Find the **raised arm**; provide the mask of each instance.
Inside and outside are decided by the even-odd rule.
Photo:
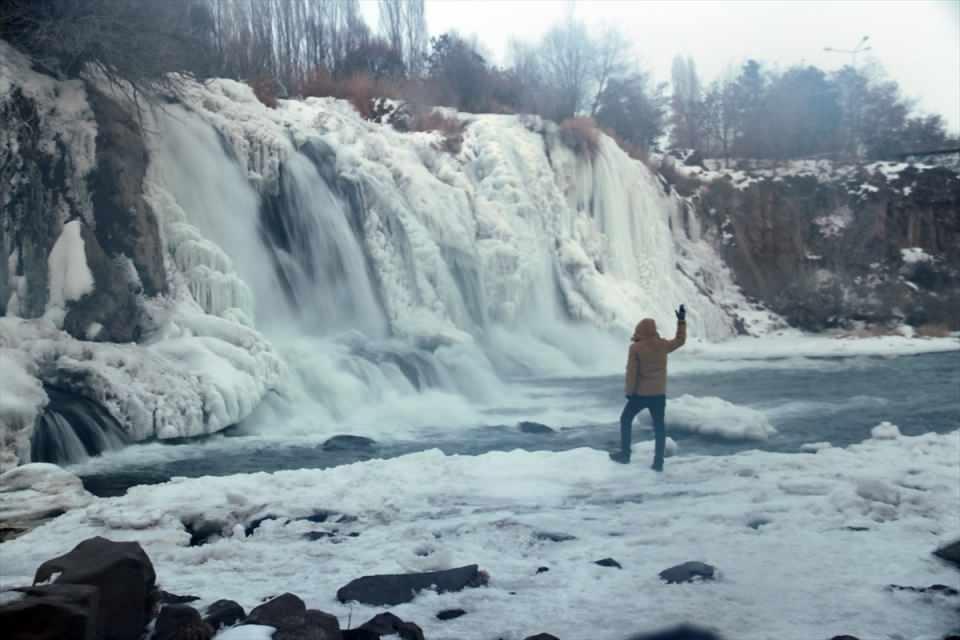
[[[684,345],[686,340],[686,321],[679,321],[678,324],[676,336],[672,340],[668,340],[668,352],[672,352],[678,349]]]
[[[686,338],[686,322],[685,318],[686,314],[685,307],[681,304],[679,308],[675,313],[678,321],[676,336],[671,340],[667,340],[667,349],[668,353],[677,350],[685,344]]]

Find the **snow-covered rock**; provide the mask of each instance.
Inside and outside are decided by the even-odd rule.
[[[0,475],[0,528],[10,531],[21,533],[39,525],[46,520],[60,515],[72,509],[84,507],[94,500],[94,496],[85,490],[80,479],[71,473],[53,464],[35,463],[20,466]]]
[[[884,421],[871,429],[871,435],[873,439],[882,440],[893,440],[899,438],[901,434],[897,425]]]

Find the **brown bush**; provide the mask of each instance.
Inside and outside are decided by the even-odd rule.
[[[323,67],[319,67],[311,70],[297,88],[297,94],[303,97],[327,97],[336,96],[337,90],[337,83],[330,71]]]
[[[257,98],[267,107],[274,109],[278,106],[278,101],[277,97],[278,91],[277,83],[270,76],[262,76],[248,82]]]
[[[370,119],[373,114],[373,100],[378,97],[396,97],[397,91],[385,82],[377,80],[368,73],[356,73],[344,78],[337,78],[325,68],[317,68],[312,71],[298,88],[298,93],[304,97],[331,97],[348,101],[364,119]]]
[[[592,157],[597,153],[599,146],[600,132],[594,120],[589,117],[575,117],[564,120],[560,125],[560,140],[572,149],[579,155],[586,155]]]
[[[938,338],[949,337],[951,333],[951,330],[949,325],[945,323],[926,323],[915,328],[915,335],[919,337],[923,337],[927,338],[934,337]]]
[[[443,149],[452,154],[459,153],[462,147],[465,123],[456,117],[449,117],[436,110],[418,110],[412,118],[410,127],[412,131],[436,131],[442,134],[444,138]]]

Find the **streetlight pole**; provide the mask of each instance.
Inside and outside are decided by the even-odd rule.
[[[824,51],[828,52],[846,54],[851,55],[851,66],[856,68],[857,55],[872,49],[867,43],[869,36],[864,36],[853,49],[841,49],[830,47],[825,47]]]

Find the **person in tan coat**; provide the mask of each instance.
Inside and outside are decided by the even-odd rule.
[[[621,437],[621,452],[609,454],[614,461],[625,463],[630,462],[632,423],[637,414],[646,408],[650,411],[655,431],[655,451],[652,469],[659,472],[663,470],[665,442],[665,418],[667,363],[667,355],[684,345],[686,338],[685,308],[682,304],[676,312],[678,323],[676,335],[671,341],[660,337],[654,319],[644,318],[636,327],[629,350],[626,369],[625,392],[627,402],[620,417]]]

